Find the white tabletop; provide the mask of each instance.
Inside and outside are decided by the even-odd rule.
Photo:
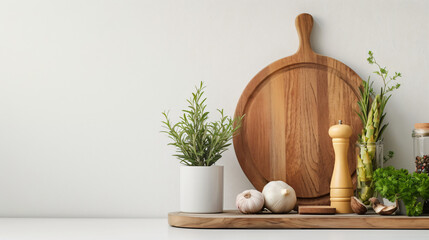
[[[88,219],[66,218],[62,219],[44,218],[4,218],[0,220],[0,239],[13,240],[22,240],[26,239],[39,240],[51,240],[87,239],[96,240],[100,239],[107,240],[113,239],[118,240],[126,240],[137,239],[141,240],[158,239],[215,239],[254,240],[297,239],[301,240],[310,239],[326,239],[333,240],[337,239],[358,240],[376,240],[387,239],[391,240],[400,239],[429,239],[429,230],[258,230],[253,230],[225,229],[219,230],[197,229],[185,229],[170,227],[165,219]]]

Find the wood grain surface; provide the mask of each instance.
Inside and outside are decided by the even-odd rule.
[[[298,213],[301,214],[334,214],[336,213],[336,209],[335,207],[325,206],[299,206],[298,209]]]
[[[170,225],[175,227],[192,228],[249,228],[308,229],[327,229],[331,228],[338,229],[342,229],[346,228],[353,229],[429,229],[429,216],[412,217],[404,216],[381,216],[374,213],[369,215],[346,214],[328,215],[311,215],[289,214],[242,214],[237,211],[227,211],[227,212],[216,214],[190,214],[177,212],[168,214],[168,221]]]
[[[356,113],[358,97],[358,89],[362,81],[356,73],[344,64],[334,59],[316,54],[311,48],[310,37],[313,21],[312,15],[302,14],[297,17],[295,22],[299,37],[300,45],[297,53],[289,57],[281,59],[269,65],[258,73],[249,83],[241,95],[236,110],[235,116],[245,115],[240,133],[233,140],[237,157],[242,169],[255,188],[261,191],[266,183],[273,180],[283,180],[295,189],[299,205],[329,205],[329,186],[334,164],[334,154],[331,139],[328,134],[329,127],[341,120],[353,128],[353,134],[351,138],[348,157],[350,174],[354,176],[356,166],[354,144],[361,129],[361,122]]]

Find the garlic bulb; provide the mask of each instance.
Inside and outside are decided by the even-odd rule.
[[[271,181],[263,188],[262,194],[264,195],[265,207],[273,213],[287,213],[291,211],[295,206],[297,200],[295,190],[283,181]]]
[[[260,192],[256,190],[246,190],[241,193],[237,195],[236,201],[236,205],[240,212],[245,213],[256,213],[262,210],[262,209],[264,205],[264,197],[261,192]]]

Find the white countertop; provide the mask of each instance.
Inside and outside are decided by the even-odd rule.
[[[0,240],[22,240],[26,239],[37,240],[52,240],[87,239],[96,240],[100,239],[107,240],[113,239],[118,240],[124,240],[137,239],[141,240],[158,239],[215,239],[254,240],[297,239],[301,240],[312,239],[326,239],[333,240],[337,239],[358,240],[378,240],[387,239],[391,240],[400,239],[429,239],[429,230],[258,230],[223,229],[219,230],[199,229],[185,229],[170,227],[167,222],[167,219],[103,219],[59,218],[2,218],[0,221]]]

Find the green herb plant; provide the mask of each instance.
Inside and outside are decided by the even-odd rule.
[[[384,111],[387,103],[392,95],[391,92],[400,87],[400,84],[396,82],[398,78],[402,76],[400,72],[395,72],[393,76],[389,75],[389,70],[385,67],[381,67],[374,57],[373,53],[369,51],[367,60],[369,64],[376,65],[377,69],[374,73],[380,77],[383,84],[379,92],[376,94],[373,87],[374,81],[370,80],[370,76],[366,81],[362,81],[362,85],[360,89],[360,98],[358,102],[359,110],[357,113],[362,122],[363,128],[358,140],[361,145],[361,147],[357,157],[357,193],[359,199],[365,204],[369,204],[369,199],[374,195],[373,172],[378,167],[376,161],[376,143],[381,140],[384,132],[388,125],[388,123],[383,123],[386,115]],[[393,157],[394,153],[390,150],[389,153],[384,159],[384,162]]]
[[[376,169],[374,173],[375,190],[383,197],[392,202],[401,199],[406,207],[407,216],[418,216],[422,214],[423,210],[423,205],[422,200],[429,199],[429,176],[425,173],[415,173],[411,174],[405,169],[398,170],[391,166],[389,167]]]
[[[209,112],[206,111],[206,98],[203,97],[205,87],[201,81],[201,84],[187,101],[189,105],[187,109],[182,110],[183,114],[180,118],[180,122],[172,123],[169,118],[167,112],[162,113],[165,119],[162,123],[166,131],[161,131],[167,134],[172,141],[169,145],[175,146],[178,153],[174,155],[178,158],[182,164],[190,166],[211,166],[218,160],[231,144],[230,141],[234,135],[238,133],[243,117],[232,118],[224,115],[224,109],[218,110],[220,114],[220,120],[213,122],[208,122]]]

